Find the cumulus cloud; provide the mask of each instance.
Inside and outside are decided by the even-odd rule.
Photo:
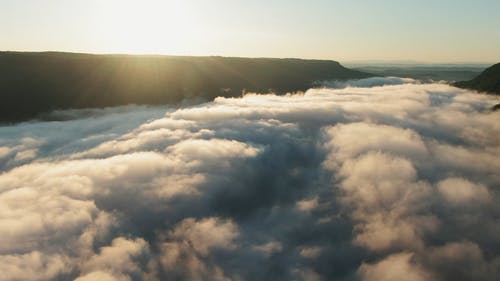
[[[488,203],[491,199],[488,188],[483,185],[479,184],[475,184],[471,182],[464,179],[456,178],[449,178],[438,183],[438,190],[445,200],[452,203],[456,204],[467,203]]]
[[[317,195],[316,197],[315,197],[311,199],[306,199],[298,201],[297,204],[296,204],[299,209],[303,211],[310,211],[315,209],[319,207],[319,199]]]
[[[233,242],[234,238],[238,236],[237,226],[233,222],[222,220],[218,218],[209,218],[196,221],[191,218],[189,218],[184,220],[168,235],[170,239],[180,240],[189,244],[195,251],[201,255],[207,255],[211,249],[233,249],[237,246]]]
[[[327,84],[303,93],[280,96],[249,94],[241,98],[217,98],[212,102],[180,109],[137,107],[61,112],[53,113],[51,120],[0,127],[0,280],[410,280],[498,280],[500,276],[500,200],[497,189],[500,185],[500,114],[488,109],[499,102],[497,97],[477,94],[442,84],[425,84],[411,79],[391,78],[371,78],[339,84]]]
[[[138,238],[134,240],[130,240],[122,237],[118,237],[113,240],[110,246],[102,247],[98,253],[86,259],[81,267],[82,273],[89,278],[88,276],[93,274],[102,274],[104,273],[111,276],[115,276],[118,280],[127,278],[127,276],[142,276],[141,268],[136,260],[141,258],[141,256],[147,256],[149,251],[147,243],[142,239]],[[87,277],[81,277],[84,279]]]
[[[435,279],[413,260],[413,255],[409,253],[402,253],[400,254],[394,254],[379,262],[374,264],[364,264],[360,267],[359,272],[363,280],[384,281],[409,280],[410,281],[430,281]]]
[[[192,218],[185,219],[175,226],[174,230],[167,234],[165,241],[161,245],[160,263],[170,274],[174,275],[183,280],[231,280],[218,265],[211,262],[210,258],[215,250],[222,250],[229,251],[233,250],[238,246],[234,243],[234,239],[239,235],[237,225],[231,221],[213,217],[201,219],[197,221]]]
[[[28,253],[16,255],[0,255],[0,269],[2,273],[2,280],[53,280],[71,270],[68,260],[64,256],[55,254],[56,255],[48,255],[37,251],[33,251]]]
[[[257,245],[253,247],[254,249],[255,250],[262,253],[266,255],[271,255],[278,252],[282,251],[283,248],[281,243],[278,241],[273,241],[259,245]]]
[[[321,248],[319,247],[305,247],[300,250],[300,255],[305,258],[317,258],[321,253]]]

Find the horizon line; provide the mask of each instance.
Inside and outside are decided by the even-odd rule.
[[[346,64],[371,64],[376,65],[387,64],[410,65],[420,64],[425,65],[488,65],[488,64],[492,65],[500,62],[500,61],[424,61],[408,59],[351,59],[341,60],[329,58],[318,58],[302,57],[254,56],[228,55],[213,54],[201,55],[183,55],[177,54],[157,53],[109,52],[93,52],[79,51],[57,50],[0,50],[0,53],[53,53],[76,54],[122,56],[136,56],[181,57],[212,57],[235,58],[266,59],[287,59],[310,60],[319,60],[340,62]]]

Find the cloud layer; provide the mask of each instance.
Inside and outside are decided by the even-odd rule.
[[[242,98],[218,98],[210,103],[178,109],[131,107],[102,111],[96,115],[70,111],[71,120],[20,124],[0,129],[0,280],[346,280],[498,280],[500,276],[500,137],[500,113],[488,110],[499,98],[477,94],[442,84],[422,84],[409,79],[379,78],[368,81],[351,81],[340,89],[328,88],[312,89],[303,94],[279,96],[249,94]]]

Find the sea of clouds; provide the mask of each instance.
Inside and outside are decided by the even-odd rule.
[[[443,84],[423,84],[410,79],[371,78],[367,80],[334,83],[299,94],[281,96],[248,94],[242,98],[218,98],[210,103],[178,109],[155,107],[129,107],[90,111],[57,112],[60,121],[24,123],[0,127],[0,280],[193,280],[305,280],[422,281],[459,280],[500,280],[500,113],[489,110],[500,98],[459,89]]]

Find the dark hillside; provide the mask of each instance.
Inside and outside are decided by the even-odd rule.
[[[500,63],[498,63],[488,68],[475,78],[469,81],[463,81],[455,83],[454,85],[461,88],[471,89],[483,92],[486,92],[494,94],[500,94]]]
[[[32,53],[0,52],[0,122],[9,122],[30,119],[42,113],[57,109],[117,106],[128,104],[167,104],[190,100],[206,101],[218,96],[240,96],[242,91],[257,92],[267,92],[271,91],[281,94],[288,92],[305,90],[311,86],[314,81],[330,79],[352,79],[369,77],[369,74],[345,68],[335,61],[290,59],[205,57],[145,56],[117,55],[101,55],[62,53]]]

